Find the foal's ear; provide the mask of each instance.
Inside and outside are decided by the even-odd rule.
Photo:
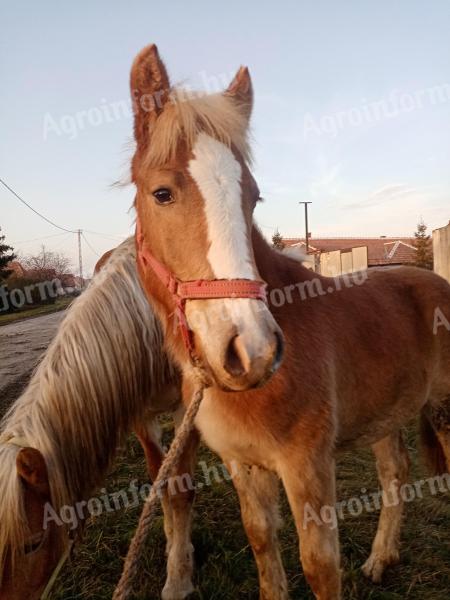
[[[47,467],[44,458],[39,450],[29,447],[21,449],[17,455],[16,460],[16,467],[18,475],[29,489],[43,496],[50,496],[50,490]]]
[[[152,44],[144,48],[136,57],[131,68],[130,81],[131,93],[135,118],[135,134],[137,143],[147,141],[148,134],[148,130],[152,123],[162,111],[165,105],[170,98],[170,84],[166,69],[159,55],[156,45]]]
[[[233,97],[241,107],[248,121],[250,118],[253,106],[253,89],[250,74],[248,68],[241,66],[234,78],[225,92],[226,95]]]

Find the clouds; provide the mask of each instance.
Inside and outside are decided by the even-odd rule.
[[[424,193],[415,188],[403,183],[395,183],[385,185],[378,189],[370,193],[368,197],[359,201],[347,203],[342,207],[349,209],[363,209],[388,204],[395,204],[402,203],[407,200],[411,202],[424,199]]]
[[[345,200],[336,204],[333,211],[334,215],[333,222],[327,229],[336,232],[342,231],[342,235],[412,235],[416,228],[418,221],[422,218],[431,230],[440,224],[448,221],[448,199],[446,203],[444,190],[428,186],[414,186],[410,184],[393,182],[385,184],[368,193],[355,189],[349,189]]]

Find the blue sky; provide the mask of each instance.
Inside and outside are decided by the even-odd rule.
[[[83,248],[87,272],[91,271],[97,256],[131,231],[133,187],[113,188],[112,183],[128,174],[132,120],[126,110],[111,119],[112,104],[127,108],[129,69],[134,56],[145,44],[156,42],[174,83],[184,82],[214,91],[231,78],[240,64],[249,65],[256,93],[253,126],[256,176],[265,199],[255,216],[269,237],[277,226],[284,236],[302,235],[305,229],[299,200],[310,200],[310,230],[314,236],[404,235],[412,233],[420,216],[432,228],[445,225],[450,217],[450,8],[448,0],[380,2],[284,1],[237,2],[173,1],[163,3],[144,1],[117,2],[112,0],[88,3],[28,2],[4,3],[0,11],[2,34],[0,41],[0,69],[2,85],[0,97],[0,175],[38,210],[65,227],[90,230]],[[76,242],[74,234],[63,234],[38,218],[1,187],[0,192],[0,224],[9,239],[22,253],[35,252],[43,242],[48,248],[67,252],[76,264]]]

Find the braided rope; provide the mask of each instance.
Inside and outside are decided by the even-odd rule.
[[[136,532],[130,545],[120,580],[113,594],[113,600],[127,600],[133,592],[133,583],[137,575],[140,558],[160,496],[160,492],[163,488],[172,470],[177,464],[184,449],[188,438],[194,426],[194,421],[204,394],[205,384],[203,380],[196,390],[173,441],[154,482],[142,512]]]

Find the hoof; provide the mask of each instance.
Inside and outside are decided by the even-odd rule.
[[[383,574],[387,567],[397,563],[399,559],[398,556],[383,557],[377,554],[371,554],[361,569],[364,575],[375,583],[381,583]]]
[[[163,589],[161,596],[162,600],[183,600],[187,598],[191,594],[194,592],[194,587],[190,581],[182,585],[176,585],[166,584]]]

